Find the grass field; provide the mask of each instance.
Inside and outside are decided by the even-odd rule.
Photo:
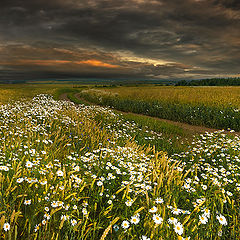
[[[128,87],[110,88],[105,91],[110,92],[116,94],[121,98],[134,99],[140,100],[143,98],[150,101],[157,100],[163,101],[189,104],[189,103],[197,105],[202,104],[207,105],[222,106],[231,106],[240,107],[240,87],[186,87],[162,86],[158,87],[154,86],[153,87],[147,86],[145,87]]]
[[[240,97],[240,87],[234,87],[162,87],[118,87],[120,88],[100,89],[89,89],[81,92],[81,98],[86,99],[87,101],[96,103],[105,106],[109,106],[122,111],[138,113],[160,118],[197,125],[220,129],[225,129],[230,128],[237,131],[240,131],[240,113],[239,109]]]
[[[43,86],[35,88],[17,86],[7,89],[0,89],[3,103],[0,107],[0,198],[0,235],[2,239],[123,239],[157,240],[162,239],[185,239],[206,240],[217,239],[234,240],[240,237],[239,221],[240,195],[240,138],[237,134],[232,135],[219,132],[192,135],[179,127],[144,116],[140,116],[129,113],[123,114],[105,107],[88,105],[73,96],[78,90],[65,86]],[[64,101],[56,100],[65,91],[80,105]],[[32,97],[40,92],[44,94]],[[9,96],[15,101],[9,102]],[[16,101],[24,97],[26,100]]]
[[[27,99],[28,100],[39,94],[48,94],[52,95],[57,99],[61,93],[66,91],[68,89],[72,89],[74,85],[66,84],[1,84],[0,87],[0,103],[4,103],[15,100]]]

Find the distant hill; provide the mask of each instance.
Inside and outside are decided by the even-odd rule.
[[[184,80],[180,81],[175,84],[177,86],[240,86],[240,78],[226,78],[228,79],[222,78],[214,78],[210,79],[194,80],[188,81]]]

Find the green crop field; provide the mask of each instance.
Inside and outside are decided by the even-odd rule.
[[[240,138],[239,133],[219,131],[201,133],[191,128],[187,129],[180,125],[143,115],[147,115],[195,124],[219,128],[239,130],[239,88],[213,88],[213,97],[209,88],[141,87],[136,88],[126,87],[98,89],[91,89],[87,86],[74,88],[70,85],[2,85],[0,91],[0,200],[0,239],[45,239],[100,240],[109,239],[136,240],[183,239],[208,240],[216,239],[235,240],[240,238],[239,220],[240,196]],[[76,104],[61,99],[64,93]],[[118,109],[129,113],[121,112],[114,110]],[[108,106],[116,108],[111,110]]]
[[[102,90],[96,89],[89,89],[80,92],[81,98],[86,99],[87,101],[96,103],[105,106],[109,106],[122,111],[132,112],[175,121],[196,125],[204,126],[212,128],[223,129],[229,128],[236,131],[240,131],[240,87],[173,87],[123,87],[106,89]]]

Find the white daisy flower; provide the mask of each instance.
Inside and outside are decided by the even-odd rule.
[[[77,223],[78,222],[74,219],[71,219],[71,222],[72,226],[75,226]]]
[[[157,214],[154,214],[153,217],[154,222],[157,224],[161,224],[163,222],[163,218],[159,217],[161,216]]]
[[[27,161],[25,166],[28,168],[32,168],[33,164],[32,162],[28,161]]]
[[[102,186],[103,184],[103,182],[101,181],[97,181],[97,186]]]
[[[131,219],[130,223],[131,221],[131,223],[136,225],[137,224],[139,223],[140,219],[140,218],[136,216],[132,216]]]
[[[183,234],[183,230],[184,230],[182,225],[179,221],[175,226],[174,228],[175,232],[179,235],[182,235]]]
[[[24,203],[24,205],[30,205],[31,204],[31,200],[25,200]]]
[[[56,174],[59,178],[60,177],[64,175],[63,171],[59,170],[56,172]]]
[[[164,202],[165,201],[161,198],[156,198],[155,202],[156,204],[160,204]]]
[[[224,216],[220,214],[220,215],[216,217],[218,219],[219,223],[226,226],[227,225],[227,221],[225,217]]]
[[[153,206],[150,210],[149,208],[149,212],[153,213],[157,212],[157,207]]]
[[[146,236],[144,235],[143,234],[141,238],[140,236],[140,240],[149,240],[151,239]]]
[[[179,221],[175,218],[172,217],[168,219],[169,224],[174,224],[175,226],[178,222]]]
[[[87,215],[88,213],[86,208],[83,208],[82,211],[83,215]]]
[[[178,215],[181,213],[181,210],[176,208],[175,207],[172,211],[173,214]]]
[[[10,224],[8,223],[4,223],[3,227],[4,231],[9,231],[10,229]]]
[[[201,224],[206,224],[208,221],[208,219],[204,214],[199,216],[199,221],[200,219]]]
[[[124,220],[121,225],[122,227],[122,228],[126,229],[129,228],[130,224],[127,220]]]

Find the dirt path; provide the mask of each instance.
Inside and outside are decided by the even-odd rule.
[[[63,100],[70,101],[69,97],[68,99],[67,93],[62,93],[64,94],[60,95],[59,100]]]
[[[133,112],[128,112],[120,111],[115,109],[113,110],[124,114],[129,113],[137,116],[141,116],[148,117],[155,120],[168,123],[179,127],[183,129],[184,130],[195,133],[199,133],[212,132],[219,130],[219,129],[210,128],[203,126],[192,125],[184,123],[174,121],[170,120],[153,117],[147,115],[132,113]],[[61,95],[60,98],[62,100],[70,101],[71,100],[67,97],[67,93],[65,93]],[[97,105],[80,98],[77,92],[75,95],[75,97],[84,102],[88,103],[92,105]],[[240,132],[236,132],[232,134],[240,134]],[[225,133],[230,133],[226,131],[225,131]]]

